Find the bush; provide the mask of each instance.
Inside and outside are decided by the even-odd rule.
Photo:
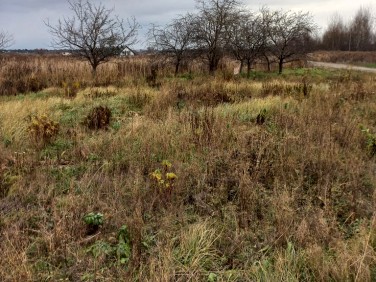
[[[71,83],[63,82],[62,87],[63,85],[64,92],[64,96],[67,98],[74,98],[76,97],[78,92],[80,88],[80,84],[79,82],[75,82]]]
[[[38,145],[45,145],[51,143],[51,141],[55,139],[59,132],[59,123],[55,122],[49,118],[46,114],[42,115],[31,116],[30,119],[30,123],[28,127],[28,131],[33,141]]]
[[[86,118],[84,122],[84,123],[89,129],[96,130],[106,128],[109,126],[111,119],[112,114],[110,109],[108,107],[104,106],[100,106],[93,108]]]
[[[127,267],[132,255],[132,248],[130,235],[127,226],[123,225],[119,230],[117,236],[117,242],[112,244],[108,242],[100,240],[95,242],[88,250],[95,258],[103,257],[107,259],[115,259],[118,265],[121,265]]]
[[[99,227],[103,225],[103,214],[99,213],[94,213],[93,212],[86,214],[83,218],[83,219],[87,226],[87,229],[86,234],[89,235],[95,234],[98,231]]]

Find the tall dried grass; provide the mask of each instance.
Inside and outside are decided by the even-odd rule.
[[[0,97],[0,196],[0,222],[2,262],[0,266],[0,277],[5,281],[71,280],[76,281],[303,281],[374,281],[376,271],[374,206],[376,197],[375,157],[370,154],[363,128],[367,128],[369,134],[376,134],[376,99],[374,93],[374,79],[371,75],[339,72],[332,74],[315,70],[304,70],[305,79],[310,79],[312,86],[307,96],[303,90],[304,81],[299,71],[286,77],[267,74],[256,80],[219,75],[214,78],[195,73],[190,77],[172,77],[161,75],[159,89],[148,86],[142,75],[144,61],[128,64],[124,62],[123,77],[134,71],[131,84],[127,77],[122,81],[107,73],[112,85],[97,87],[89,83],[90,71],[77,73],[82,86],[76,97],[59,96],[52,88],[36,93],[14,97]],[[34,147],[27,131],[29,115],[46,114],[61,125],[58,136],[44,147]],[[107,130],[89,131],[82,123],[94,106],[106,106],[112,111],[112,120]],[[162,166],[163,160],[168,160],[176,177],[170,196],[158,192],[150,175]],[[127,225],[131,240],[131,261],[125,265],[116,257],[119,227]],[[92,211],[104,214],[104,225],[94,234],[88,237],[83,217]],[[118,72],[112,63],[104,67],[111,74]],[[69,65],[71,60],[65,61],[58,62]]]

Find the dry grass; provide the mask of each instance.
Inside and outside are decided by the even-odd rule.
[[[340,63],[344,63],[360,65],[370,65],[376,61],[376,56],[375,52],[357,51],[347,51],[349,52],[343,51],[318,51],[310,54],[309,58],[316,61],[327,62]]]
[[[25,95],[0,97],[0,225],[2,261],[0,271],[1,281],[329,281],[374,281],[376,277],[376,236],[375,232],[376,168],[371,142],[376,134],[376,97],[374,91],[374,78],[368,74],[314,70],[293,70],[283,76],[256,72],[251,80],[220,73],[215,79],[196,72],[172,79],[161,69],[158,88],[149,87],[144,76],[141,61],[119,65],[125,79],[110,72],[113,65],[104,66],[109,73],[100,86],[91,85],[89,73],[71,74],[81,85],[75,97],[67,97],[56,73],[50,78],[60,83],[50,83],[46,89]],[[30,116],[43,114],[59,124],[59,133],[52,141],[36,147],[34,137],[29,135]],[[108,107],[112,113],[110,125],[104,130],[88,130],[83,123],[92,109],[98,106]],[[93,234],[89,235],[83,217],[91,212],[103,214],[104,224]],[[157,185],[151,174],[158,170],[164,171],[166,165],[178,178]],[[130,240],[123,242],[118,233],[125,224]],[[77,63],[58,59],[57,64],[66,65],[65,72]],[[35,63],[42,58],[25,58]],[[80,69],[81,61],[73,68]],[[307,83],[309,91],[303,89]],[[57,58],[47,58],[52,62]]]

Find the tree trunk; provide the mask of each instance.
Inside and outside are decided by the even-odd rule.
[[[283,70],[283,60],[281,57],[279,60],[279,74],[282,74]]]
[[[247,76],[249,79],[251,72],[251,60],[249,59],[247,59]]]
[[[211,60],[209,63],[209,74],[213,76],[214,76],[217,68],[217,66],[215,62],[215,60]]]
[[[219,64],[220,58],[219,54],[215,52],[213,52],[209,57],[209,71],[210,75],[214,76]]]
[[[271,70],[271,63],[268,56],[265,54],[264,56],[267,63],[267,71],[270,72]]]
[[[242,60],[240,60],[240,65],[239,72],[240,76],[242,72],[244,67],[244,61]]]
[[[92,64],[91,67],[92,65],[92,70],[91,72],[93,81],[96,83],[97,81],[97,70],[98,64]]]
[[[175,69],[174,76],[176,77],[178,74],[180,66],[180,59],[177,59],[176,63],[175,64]]]
[[[350,30],[349,35],[349,46],[348,51],[351,51],[351,47],[352,35]]]

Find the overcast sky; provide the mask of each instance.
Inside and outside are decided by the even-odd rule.
[[[67,2],[63,0],[0,0],[0,30],[7,31],[14,35],[15,43],[12,48],[28,49],[41,48],[50,48],[51,38],[44,24],[44,20],[49,19],[52,23],[57,21],[61,17],[70,15]],[[159,24],[163,25],[176,15],[194,11],[195,9],[195,0],[104,0],[100,1],[108,8],[115,8],[115,13],[124,19],[134,15],[143,28],[140,38],[141,42],[138,47],[142,47],[144,39],[142,35],[151,23]],[[243,0],[243,3],[252,10],[257,10],[264,5],[274,9],[297,10],[308,11],[313,15],[316,23],[324,30],[331,16],[337,12],[346,20],[350,19],[361,6],[372,9],[376,15],[374,0],[318,0],[314,1],[310,0]],[[94,3],[99,1],[93,0]]]

